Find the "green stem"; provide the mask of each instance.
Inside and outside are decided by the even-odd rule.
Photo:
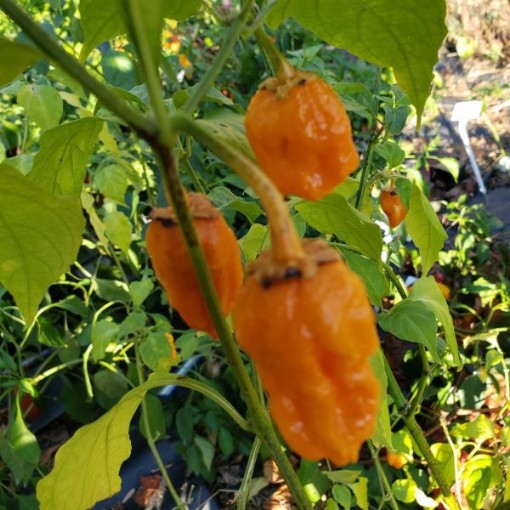
[[[360,210],[364,195],[368,178],[369,171],[371,166],[375,148],[378,140],[379,133],[377,130],[377,113],[379,106],[379,102],[376,98],[373,114],[374,120],[374,129],[368,146],[366,158],[364,161],[361,174],[359,187],[355,205],[356,209]],[[378,68],[374,93],[374,97],[379,94],[381,83],[381,68]]]
[[[182,112],[192,113],[198,106],[214,81],[222,69],[232,52],[236,42],[245,26],[247,18],[251,12],[255,0],[248,0],[239,15],[235,18],[227,32],[221,44],[220,49],[215,58],[214,61],[196,87],[191,95],[182,108]]]
[[[167,112],[163,100],[163,93],[161,87],[160,78],[154,57],[151,52],[146,32],[147,28],[144,24],[139,0],[125,0],[124,4],[127,8],[128,14],[127,19],[131,34],[138,56],[138,60],[141,70],[146,82],[148,93],[150,98],[158,128],[158,134],[162,140],[166,140],[169,136],[170,132],[167,120]]]
[[[387,477],[381,465],[378,454],[371,442],[372,441],[368,441],[368,446],[378,474],[378,477],[381,483],[382,489],[384,489],[383,494],[386,493],[386,496],[383,498],[388,500],[393,510],[399,510],[399,507],[397,503]],[[384,500],[383,502],[380,504],[384,504]]]
[[[84,87],[94,94],[108,109],[120,117],[145,138],[151,138],[155,132],[155,125],[142,114],[128,105],[125,101],[103,84],[94,78],[73,56],[68,53],[43,29],[13,0],[0,0],[0,7],[26,34],[44,53],[49,59],[61,68]]]
[[[32,384],[36,385],[46,378],[51,376],[57,373],[62,370],[81,363],[83,361],[80,359],[75,359],[77,360],[72,360],[65,363],[58,365],[47,370],[32,378],[31,381]]]
[[[386,358],[384,356],[384,363],[388,384],[388,389],[397,407],[397,409],[402,415],[405,425],[426,461],[429,467],[433,477],[438,485],[441,492],[450,509],[451,510],[460,510],[458,502],[451,494],[450,487],[442,471],[442,467],[434,456],[430,447],[421,428],[416,421],[415,417],[408,414],[408,403],[401,390],[398,384]]]
[[[260,437],[255,437],[249,456],[242,481],[238,493],[237,510],[245,510],[249,498],[251,481],[253,476],[254,471],[257,458],[260,450],[261,442]]]
[[[258,43],[264,51],[270,62],[278,81],[283,83],[296,77],[296,70],[288,61],[269,38],[262,27],[263,26],[258,26],[254,31]]]
[[[141,402],[141,408],[142,418],[145,430],[146,438],[147,442],[164,480],[167,488],[171,495],[178,509],[186,509],[187,507],[181,499],[170,478],[166,467],[160,455],[156,445],[156,441],[152,434],[147,404],[145,395]],[[135,350],[135,359],[139,385],[143,384],[145,381],[144,371],[139,348],[139,338],[137,337],[134,344]]]
[[[232,168],[251,186],[260,197],[269,220],[272,244],[272,249],[275,259],[283,261],[293,261],[303,256],[302,245],[281,195],[272,182],[253,161],[239,151],[223,142],[216,136],[204,127],[203,121],[195,121],[190,116],[177,112],[170,119],[170,123],[174,128],[187,133],[194,137],[222,159],[228,165]]]

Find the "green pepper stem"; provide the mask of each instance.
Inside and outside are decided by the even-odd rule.
[[[258,26],[254,32],[255,35],[259,44],[266,54],[273,68],[275,75],[280,83],[283,83],[296,77],[297,71],[288,61],[272,42],[261,26]]]
[[[272,182],[260,168],[249,158],[229,145],[223,142],[202,126],[201,122],[193,120],[190,116],[177,112],[170,117],[170,123],[174,129],[181,131],[193,136],[216,154],[247,182],[259,196],[268,216],[271,234],[272,246],[272,251],[275,259],[281,261],[292,261],[305,256],[301,243],[282,197]]]

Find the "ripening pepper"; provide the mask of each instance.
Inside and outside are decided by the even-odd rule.
[[[350,120],[341,101],[335,92],[328,84],[312,73],[296,72],[296,76],[282,83],[276,78],[270,78],[264,82],[250,102],[245,119],[245,126],[248,139],[260,164],[265,172],[283,194],[294,194],[307,199],[319,199],[347,178],[359,165],[359,157],[352,140]]]
[[[240,293],[233,311],[233,320],[237,341],[253,360],[269,398],[270,412],[283,438],[292,449],[306,459],[315,460],[326,457],[336,464],[343,465],[357,460],[360,447],[373,433],[379,404],[380,386],[370,366],[369,357],[376,352],[378,344],[374,314],[362,282],[356,274],[350,271],[337,253],[320,240],[307,240],[302,245],[312,264],[305,272],[291,268],[280,269],[278,261],[274,260],[271,252],[266,252],[248,268],[248,276]]]
[[[152,221],[148,228],[146,238],[147,248],[156,275],[166,292],[170,303],[179,313],[190,327],[204,331],[216,338],[217,334],[201,292],[183,236],[171,208],[154,209],[151,216]],[[215,209],[205,195],[197,193],[189,193],[188,197],[190,209],[201,245],[218,295],[222,311],[226,315],[230,314],[243,280],[243,271],[237,239],[219,211]]]
[[[389,221],[391,228],[395,228],[403,221],[407,214],[408,210],[399,196],[395,188],[390,187],[384,188],[381,192],[380,201],[381,206]]]

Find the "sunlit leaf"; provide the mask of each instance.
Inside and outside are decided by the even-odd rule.
[[[27,323],[32,321],[42,298],[48,287],[64,273],[74,261],[81,243],[84,221],[79,197],[59,197],[35,185],[17,171],[5,165],[0,165],[0,245],[2,249],[2,256],[0,260],[0,281],[11,292]]]
[[[437,261],[439,252],[442,248],[447,236],[437,216],[430,203],[419,187],[407,180],[403,179],[398,179],[396,184],[400,195],[406,204],[408,196],[408,212],[405,218],[405,225],[410,236],[419,250],[421,257],[423,274],[427,274],[432,265]]]
[[[73,195],[77,196],[81,194],[87,163],[96,143],[104,121],[91,117],[75,121],[63,124],[48,130],[41,137],[41,143],[39,151],[35,157],[33,168],[29,175],[29,179],[36,184],[55,194],[64,195]]]
[[[295,208],[308,224],[323,234],[334,234],[367,257],[379,261],[382,249],[382,237],[380,229],[370,218],[361,213],[351,206],[344,196],[333,193],[318,201],[303,201],[297,204]]]
[[[61,97],[55,88],[47,85],[41,85],[32,84],[23,86],[18,92],[17,97],[18,102],[24,109],[29,120],[33,121],[44,131],[57,125],[61,118],[63,111],[63,102]]]
[[[409,0],[362,0],[354,2],[347,0],[278,0],[268,16],[269,23],[274,27],[287,17],[295,18],[302,26],[313,32],[330,44],[343,48],[357,56],[383,67],[393,67],[398,83],[409,96],[420,116],[429,93],[433,75],[432,70],[438,59],[438,51],[447,32],[445,24],[446,7],[444,0],[431,0],[427,2],[416,2]]]
[[[3,85],[11,81],[28,67],[41,59],[41,55],[33,48],[23,44],[0,37],[0,85]]]

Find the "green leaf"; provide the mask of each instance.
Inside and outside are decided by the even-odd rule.
[[[378,349],[377,353],[370,357],[370,363],[373,371],[381,386],[381,394],[379,407],[379,411],[377,417],[375,430],[371,438],[371,440],[376,447],[385,447],[389,449],[393,448],[392,442],[391,425],[388,404],[387,391],[387,379],[384,367],[384,355],[380,349]]]
[[[340,247],[343,256],[349,268],[358,274],[358,276],[362,279],[368,293],[371,303],[376,306],[382,307],[382,298],[388,294],[388,285],[382,269],[381,263],[367,258],[355,253],[348,249]]]
[[[380,327],[401,339],[424,345],[429,351],[437,363],[441,363],[438,355],[436,338],[438,328],[436,318],[433,312],[426,306],[422,303],[406,299],[391,308],[389,312],[380,314],[377,319]]]
[[[202,0],[173,0],[170,2],[165,2],[164,11],[164,17],[171,19],[178,21],[184,20],[194,15],[201,8],[202,4]]]
[[[368,503],[368,479],[361,476],[357,483],[349,485],[350,488],[354,494],[356,498],[356,502],[359,507],[363,510],[369,510]]]
[[[355,483],[358,478],[361,475],[362,471],[356,470],[340,469],[342,470],[328,471],[324,471],[324,474],[334,483],[346,484],[350,484]]]
[[[422,302],[426,306],[433,312],[436,318],[442,325],[444,329],[446,342],[452,354],[454,364],[458,366],[462,365],[459,355],[458,347],[452,319],[446,300],[438,287],[436,282],[432,276],[419,278],[413,285],[413,289],[407,300]]]
[[[167,436],[166,429],[167,429],[166,424],[165,416],[161,400],[156,396],[149,394],[145,396],[145,400],[147,408],[147,412],[149,420],[149,424],[151,436],[157,440],[163,439]],[[143,416],[140,416],[139,423],[139,428],[142,435],[146,438],[148,438]]]
[[[39,304],[48,287],[67,271],[74,261],[82,240],[81,234],[85,223],[81,210],[80,200],[76,198],[56,196],[35,185],[17,171],[6,165],[0,165],[0,243],[2,250],[2,257],[0,261],[0,281],[13,296],[27,324],[31,323],[35,315]]]
[[[387,161],[390,169],[398,166],[402,164],[405,158],[405,151],[403,151],[397,143],[390,141],[386,141],[376,145],[375,144],[374,151]]]
[[[109,238],[112,243],[123,251],[128,253],[131,242],[132,226],[128,217],[124,214],[118,211],[113,211],[106,213],[104,220],[105,226],[105,235]]]
[[[447,236],[437,216],[430,203],[418,186],[404,179],[397,179],[397,185],[398,191],[405,204],[407,193],[409,197],[409,209],[404,221],[408,232],[420,252],[422,263],[422,273],[426,274],[438,258],[438,254],[442,248]],[[410,193],[406,192],[405,187],[410,187]]]
[[[24,86],[18,91],[17,98],[18,102],[24,109],[29,120],[33,121],[44,131],[57,125],[62,117],[63,109],[63,102],[61,96],[53,87],[46,85],[40,85],[33,84]]]
[[[334,234],[367,257],[376,260],[380,259],[383,244],[380,228],[366,216],[350,205],[344,196],[333,193],[318,201],[305,201],[298,203],[295,207],[308,224],[323,234]]]
[[[335,500],[346,510],[350,510],[352,506],[352,494],[348,487],[339,485],[335,485],[332,489],[332,494]]]
[[[129,184],[129,180],[125,169],[121,165],[115,164],[99,168],[94,175],[93,184],[104,196],[124,205],[125,201],[125,194]]]
[[[469,510],[476,510],[483,507],[482,503],[488,495],[488,490],[491,485],[493,464],[493,458],[489,455],[482,454],[476,455],[468,460],[465,464],[462,473],[462,480],[464,492],[469,505]]]
[[[91,355],[94,360],[100,360],[104,358],[108,345],[118,337],[119,331],[119,325],[113,321],[112,317],[108,317],[93,324],[91,332],[91,336],[92,350]]]
[[[81,192],[87,164],[103,125],[103,121],[92,117],[88,117],[79,120],[63,124],[48,130],[41,137],[41,147],[35,157],[33,170],[29,175],[29,179],[36,184],[55,194],[79,196]]]
[[[297,472],[298,477],[302,484],[305,492],[309,500],[313,505],[321,499],[323,494],[328,490],[331,485],[331,481],[322,472],[319,468],[317,462],[309,461],[302,459]]]
[[[179,409],[176,414],[176,418],[175,423],[177,431],[182,442],[186,446],[190,446],[194,433],[194,425],[193,414],[190,407],[186,406]]]
[[[80,0],[80,8],[81,22],[84,35],[84,44],[80,56],[80,60],[85,60],[90,53],[97,45],[118,35],[125,34],[127,31],[125,23],[124,14],[125,9],[123,0],[109,0],[105,2],[102,0]],[[164,17],[174,19],[179,21],[187,18],[196,13],[201,6],[203,0],[174,0],[162,2],[162,14]],[[145,2],[142,7],[147,8],[148,4]]]
[[[96,210],[95,205],[95,200],[93,196],[89,193],[83,190],[81,196],[82,206],[89,216],[89,220],[100,243],[104,246],[108,246],[108,239],[105,234],[105,226],[99,217]]]
[[[0,435],[0,456],[5,463],[12,472],[17,484],[25,484],[32,476],[34,469],[37,465],[40,457],[41,451],[35,437],[25,424],[18,400],[16,398],[15,411],[15,418],[9,426],[6,432],[5,436]]]
[[[212,470],[211,469],[215,453],[215,449],[211,442],[205,438],[198,435],[194,437],[194,443],[200,452],[202,459],[203,463],[208,471]]]
[[[226,207],[240,212],[246,216],[251,223],[252,223],[260,216],[264,214],[264,212],[256,202],[252,201],[246,201],[237,196],[227,188],[222,186],[217,186],[208,195],[208,196],[216,207],[221,210]]]
[[[135,281],[129,284],[129,290],[132,297],[134,307],[138,307],[142,305],[145,300],[149,295],[154,288],[154,284],[152,280],[146,278],[140,281]]]
[[[239,241],[245,263],[254,260],[259,255],[261,251],[269,246],[270,242],[268,227],[257,223],[251,226],[249,230]]]
[[[27,68],[42,58],[40,54],[32,47],[0,37],[0,86],[9,83]]]
[[[155,332],[148,335],[143,341],[140,346],[140,353],[143,361],[151,370],[156,371],[159,367],[161,363],[171,359],[172,357],[172,349],[164,332]]]
[[[147,317],[144,311],[139,310],[132,312],[120,323],[119,328],[118,335],[120,339],[127,336],[138,332],[144,328],[147,320]]]
[[[492,421],[481,413],[475,420],[462,424],[458,424],[453,427],[450,434],[455,437],[466,438],[472,438],[478,443],[482,443],[489,439],[493,438],[495,435],[494,427]]]
[[[411,478],[407,479],[400,479],[393,482],[392,487],[392,491],[396,499],[404,503],[411,503],[415,501],[415,492],[417,488],[416,482]]]
[[[346,109],[366,118],[372,117],[377,105],[376,99],[371,91],[364,85],[360,83],[355,83],[343,82],[338,84],[334,87],[336,92],[339,94]]]
[[[227,106],[231,106],[234,104],[232,100],[223,94],[217,89],[210,87],[202,99],[203,102],[209,102]],[[180,109],[192,95],[198,86],[199,85],[193,85],[193,86],[183,90],[176,91],[172,96],[173,103],[176,109]],[[209,113],[208,119],[214,119],[216,116],[218,121],[220,116],[225,120],[239,119],[241,126],[244,117],[229,110],[218,110],[222,114],[214,113]]]
[[[222,453],[224,457],[229,457],[234,451],[234,439],[232,435],[229,430],[225,427],[220,427],[218,434],[218,443],[220,447]]]
[[[411,2],[407,0],[367,0],[355,2],[348,0],[278,0],[269,14],[268,21],[272,27],[277,26],[285,17],[293,17],[304,27],[313,32],[330,44],[343,48],[357,56],[382,67],[393,67],[399,84],[415,106],[420,117],[430,89],[430,84],[433,77],[432,70],[438,59],[438,51],[447,32],[445,24],[446,5],[444,0],[431,0],[427,2]]]

